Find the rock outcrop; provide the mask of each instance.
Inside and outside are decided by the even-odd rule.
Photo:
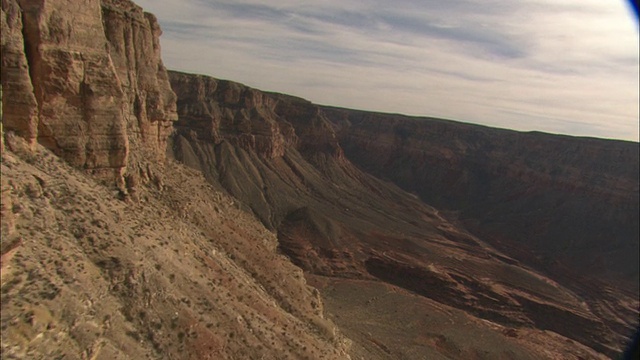
[[[170,71],[170,79],[175,92],[180,94],[178,101],[179,120],[175,124],[176,131],[171,140],[170,154],[187,165],[203,172],[209,181],[220,189],[224,189],[237,198],[269,228],[274,229],[289,213],[307,205],[310,198],[301,194],[313,186],[328,197],[333,197],[332,189],[327,187],[321,173],[325,168],[343,163],[343,153],[331,125],[312,103],[305,100],[283,95],[265,93],[234,82],[219,80],[199,75],[193,75]],[[340,169],[339,176],[349,176]]]
[[[23,34],[23,20],[22,11],[16,0],[3,0],[0,16],[2,34],[1,39],[1,78],[3,93],[4,94],[2,103],[3,113],[2,121],[4,130],[14,131],[20,136],[26,139],[31,147],[36,142],[38,122],[38,109],[32,82],[30,78],[29,69],[25,52],[25,46]]]
[[[75,5],[69,1],[56,2],[48,1],[37,2],[21,1],[19,5],[22,16],[22,29],[18,29],[24,36],[24,50],[28,65],[28,73],[37,105],[37,141],[65,159],[74,166],[85,169],[105,177],[120,177],[125,165],[128,152],[125,125],[122,115],[122,93],[108,52],[102,22],[100,1],[90,1],[75,11],[68,11]],[[5,104],[14,96],[10,89],[5,89]],[[13,130],[8,125],[5,131]]]
[[[175,97],[168,84],[166,72],[161,62],[158,38],[160,31],[154,16],[143,13],[139,7],[129,1],[88,1],[80,7],[74,0],[60,1],[25,1],[7,0],[2,2],[2,74],[4,115],[3,122],[5,132],[14,131],[32,144],[37,142],[50,149],[76,167],[81,168],[106,180],[121,183],[128,164],[137,162],[136,158],[154,160],[163,158],[166,138],[171,130],[171,122],[176,120]]]
[[[335,158],[342,158],[342,152],[335,133],[328,121],[315,105],[305,100],[286,95],[265,93],[234,82],[214,79],[210,77],[170,71],[171,82],[173,89],[181,94],[178,103],[180,118],[175,125],[182,137],[192,137],[218,145],[225,142],[256,154],[261,157],[267,159],[282,157],[287,149],[294,149],[305,155],[313,156],[317,154],[329,155]]]
[[[2,126],[0,267],[2,298],[0,324],[2,328],[1,358],[5,359],[146,359],[245,359],[348,359],[349,342],[325,316],[318,291],[308,286],[301,270],[277,252],[277,238],[252,216],[240,210],[236,200],[213,190],[200,174],[174,162],[165,162],[166,141],[176,119],[176,100],[160,57],[159,28],[155,18],[128,0],[65,0],[57,1],[2,0]],[[243,141],[238,143],[260,147],[260,142]]]
[[[276,100],[258,91],[245,87],[240,84],[228,81],[217,80],[209,77],[170,72],[173,88],[185,95],[177,101],[182,115],[175,125],[178,130],[185,129],[185,136],[193,136],[217,145],[225,141],[248,151],[254,152],[265,158],[273,158],[282,156],[286,147],[296,144],[298,140],[290,124],[283,121],[275,112]]]
[[[130,1],[124,0],[102,0],[102,21],[110,55],[124,96],[123,111],[127,127],[127,138],[129,142],[131,164],[142,162],[146,159],[155,162],[160,162],[164,159],[167,139],[173,128],[173,122],[177,120],[176,105],[176,97],[170,86],[167,73],[161,58],[159,40],[161,30],[153,14],[143,12],[141,8]]]

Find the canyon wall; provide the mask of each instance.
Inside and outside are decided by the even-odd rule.
[[[2,4],[2,52],[3,122],[4,132],[14,132],[28,140],[29,144],[40,143],[76,167],[81,168],[107,181],[122,184],[127,165],[135,163],[140,159],[162,159],[164,155],[165,141],[177,116],[175,112],[175,96],[168,83],[166,72],[161,62],[158,38],[160,30],[154,17],[129,1],[87,1],[81,4],[74,1],[28,1],[4,0]]]
[[[175,125],[176,131],[171,140],[170,155],[191,167],[201,171],[212,184],[236,197],[268,227],[274,229],[291,212],[305,206],[305,197],[300,194],[310,186],[323,190],[323,196],[332,196],[325,180],[320,173],[323,166],[334,166],[343,160],[342,150],[330,124],[318,110],[316,106],[307,101],[289,96],[269,94],[233,82],[214,79],[206,76],[186,74],[170,71],[170,76],[173,89],[180,94],[177,105],[180,116]]]
[[[350,160],[370,173],[393,182],[443,211],[447,210],[476,233],[498,248],[531,265],[566,276],[567,283],[579,280],[572,275],[587,275],[600,278],[637,293],[640,267],[637,254],[639,250],[638,143],[537,133],[524,133],[440,120],[330,108],[323,108],[328,117],[339,129],[340,142]]]
[[[269,159],[283,156],[286,149],[295,149],[304,154],[312,156],[316,154],[326,154],[340,159],[342,152],[337,137],[330,124],[317,106],[303,99],[285,95],[265,93],[234,82],[215,79],[207,76],[188,74],[170,71],[171,83],[176,92],[181,94],[178,100],[180,119],[175,125],[179,132],[186,134],[190,132],[199,138],[217,144],[226,141],[247,151],[251,151],[264,158]]]
[[[179,95],[178,106],[180,118],[170,151],[180,160],[206,174],[210,181],[229,191],[249,206],[268,227],[277,228],[287,215],[304,206],[296,192],[289,192],[286,181],[269,180],[271,175],[296,174],[293,179],[302,179],[303,187],[323,188],[323,182],[358,182],[363,178],[354,165],[413,194],[497,248],[532,266],[564,278],[565,283],[579,282],[582,275],[598,278],[634,293],[638,291],[639,260],[636,255],[639,249],[638,159],[637,144],[628,142],[574,137],[537,133],[523,133],[435,119],[410,117],[318,106],[305,100],[280,94],[266,93],[235,83],[201,76],[170,72],[172,85]],[[309,180],[299,174],[319,171],[324,178]],[[239,163],[247,169],[234,175]],[[332,198],[327,190],[323,198]]]
[[[638,204],[632,174],[638,165],[626,143],[499,130],[434,119],[421,119],[323,107],[288,95],[261,92],[237,83],[170,71],[170,80],[178,98],[179,120],[168,151],[175,159],[203,172],[213,185],[237,198],[269,228],[278,233],[279,249],[312,278],[320,276],[328,298],[350,307],[348,300],[331,298],[331,289],[345,283],[356,292],[366,293],[380,282],[410,291],[432,301],[464,311],[469,316],[485,319],[520,332],[527,327],[552,331],[612,357],[634,324],[634,273],[637,220],[629,215]],[[364,348],[388,342],[389,329],[380,337],[360,339]],[[610,231],[594,233],[583,222],[599,220],[592,227]],[[349,328],[354,324],[344,319],[339,325]],[[388,354],[404,354],[402,346]],[[563,354],[580,354],[575,348]],[[359,331],[347,335],[359,339]],[[351,316],[333,308],[349,320]]]
[[[213,189],[199,173],[165,159],[167,140],[176,119],[176,100],[160,57],[160,29],[155,18],[128,0],[2,0],[1,143],[2,149],[0,266],[2,294],[1,315],[2,359],[145,359],[267,359],[296,358],[348,359],[349,342],[325,315],[318,291],[307,285],[300,269],[277,251],[277,239],[251,215],[240,210],[236,200]],[[240,142],[259,147],[262,143],[243,137]]]

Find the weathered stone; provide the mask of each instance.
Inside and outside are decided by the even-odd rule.
[[[75,0],[50,1],[2,0],[2,83],[5,94],[3,123],[6,131],[13,131],[33,145],[36,140],[78,168],[85,169],[103,179],[122,184],[127,165],[158,161],[164,158],[167,138],[177,117],[175,110],[175,96],[170,87],[167,74],[160,58],[159,38],[161,31],[154,16],[143,12],[141,8],[129,1],[92,0],[81,3]]]
[[[73,165],[88,171],[106,179],[120,176],[126,163],[127,149],[126,130],[121,110],[122,104],[122,92],[112,62],[106,49],[107,45],[102,26],[100,2],[96,0],[79,3],[73,0],[57,1],[19,1],[23,16],[24,47],[27,57],[33,90],[39,108],[37,140]],[[6,97],[14,96],[7,90]],[[7,115],[5,122],[12,119]]]
[[[278,101],[274,96],[249,88],[237,83],[219,80],[204,76],[191,75],[174,72],[169,72],[174,90],[184,96],[178,104],[181,116],[176,125],[178,129],[188,128],[195,131],[199,139],[212,142],[217,144],[225,140],[246,150],[254,151],[265,158],[273,158],[282,156],[286,147],[297,142],[297,137],[290,124],[274,111]]]
[[[143,12],[141,8],[130,1],[124,0],[102,0],[102,9],[104,29],[108,42],[110,55],[115,67],[124,98],[122,111],[126,121],[128,138],[131,150],[130,161],[135,163],[145,160],[157,161],[164,159],[167,138],[172,130],[173,122],[177,120],[176,105],[176,97],[171,88],[165,68],[161,60],[159,38],[161,31],[154,15]]]
[[[24,50],[23,28],[22,21],[22,11],[15,0],[2,0],[1,21],[1,83],[5,95],[2,100],[3,116],[2,120],[4,131],[13,131],[24,138],[31,144],[35,143],[37,135],[37,117],[38,111],[33,89],[29,74],[29,69]]]

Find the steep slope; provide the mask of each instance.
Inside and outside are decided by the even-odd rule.
[[[453,211],[462,222],[496,247],[531,265],[542,265],[556,276],[567,277],[566,283],[577,281],[566,270],[578,276],[585,275],[615,284],[637,294],[639,285],[640,263],[637,255],[639,250],[638,191],[639,156],[637,143],[551,135],[539,133],[521,133],[439,120],[329,108],[323,108],[328,118],[339,127],[340,140],[349,159],[371,173],[394,182],[404,189],[419,195],[423,200],[443,210]]]
[[[2,4],[2,83],[4,94],[4,131],[14,131],[34,145],[40,143],[73,165],[112,183],[117,181],[123,189],[123,176],[129,166],[135,168],[138,159],[163,160],[166,138],[171,130],[171,122],[176,120],[175,95],[171,90],[160,58],[158,38],[160,31],[155,18],[130,1],[89,1],[82,6],[76,6],[75,0],[68,0],[61,2],[4,0]]]
[[[472,128],[436,120],[433,138],[421,142],[425,130],[415,119],[391,130],[385,116],[321,107],[291,96],[264,93],[232,82],[171,72],[171,89],[160,56],[156,19],[128,0],[50,1],[2,0],[2,61],[3,145],[2,174],[2,319],[2,358],[347,358],[348,342],[323,314],[323,299],[332,317],[355,342],[350,354],[365,359],[479,358],[583,359],[614,357],[637,320],[638,292],[628,288],[635,268],[630,257],[610,267],[614,254],[598,255],[601,251],[625,252],[637,248],[637,218],[629,218],[625,209],[637,210],[637,179],[620,170],[627,166],[637,174],[637,157],[629,159],[629,150],[608,153],[608,141],[596,146],[557,137],[527,138],[512,132]],[[176,119],[176,108],[180,116],[169,142],[168,153],[198,172],[164,160],[166,140]],[[532,209],[568,219],[557,220],[524,222]],[[566,254],[552,259],[566,262],[567,268],[547,267],[557,241]],[[576,221],[603,223],[586,225],[581,237],[564,237]],[[564,154],[558,168],[548,169],[544,160],[556,152]],[[437,163],[429,177],[407,164]],[[614,228],[614,246],[601,247],[601,234]],[[583,258],[597,255],[602,259],[600,269]],[[561,153],[565,145],[590,158]],[[552,153],[535,148],[557,142]],[[378,140],[380,146],[363,142],[370,136]],[[306,271],[304,276],[282,253]],[[307,286],[306,281],[321,289],[320,293]],[[599,274],[579,268],[586,264]]]
[[[384,307],[366,313],[371,327],[366,337],[357,324],[363,320],[345,309],[393,294],[396,302],[409,304],[425,313],[442,306],[466,319],[482,330],[495,334],[495,341],[511,343],[522,358],[532,352],[539,358],[598,357],[593,350],[584,350],[581,343],[610,356],[616,353],[635,322],[637,299],[608,286],[609,297],[600,292],[578,292],[556,282],[494,248],[483,239],[468,231],[465,223],[420,201],[417,197],[359,170],[348,159],[339,140],[348,129],[343,118],[328,110],[294,97],[259,92],[239,84],[198,75],[169,72],[171,84],[178,97],[179,119],[171,146],[172,155],[189,166],[201,170],[212,184],[236,197],[268,227],[277,231],[280,249],[305,270],[309,279],[323,289],[322,293],[329,304],[342,304],[332,308],[337,321],[356,342],[353,354],[373,358],[421,358],[422,354],[437,353],[446,358],[458,358],[461,353],[440,348],[434,341],[440,339],[466,354],[490,352],[495,343],[463,345],[459,336],[435,331],[419,344],[414,341],[415,332],[394,337],[406,324],[386,318]],[[524,329],[548,330],[574,340],[546,352],[532,343],[558,342],[543,332],[528,339],[513,335]],[[370,300],[352,294],[374,294]],[[382,348],[376,355],[365,349]],[[485,324],[477,319],[490,320],[493,328]],[[488,357],[511,356],[497,352]],[[346,287],[352,291],[333,291]]]
[[[315,290],[306,285],[301,271],[276,252],[277,239],[252,217],[237,209],[233,199],[215,192],[198,173],[171,163],[159,174],[163,184],[138,186],[139,203],[118,201],[115,192],[67,165],[48,151],[37,146],[34,152],[4,152],[2,160],[2,359],[47,359],[54,358],[131,359],[154,358],[172,359],[305,358],[345,358],[346,343],[330,321],[323,319],[322,304]],[[9,138],[11,148],[20,149],[19,139]]]
[[[51,1],[2,0],[2,84],[1,171],[2,177],[0,262],[2,359],[148,359],[239,359],[345,359],[349,343],[323,314],[322,302],[316,290],[306,285],[301,271],[277,251],[277,239],[252,216],[238,209],[235,200],[212,189],[199,173],[165,160],[165,145],[175,114],[175,99],[159,56],[158,37],[160,32],[154,17],[127,0]]]

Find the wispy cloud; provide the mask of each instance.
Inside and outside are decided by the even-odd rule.
[[[372,110],[442,117],[522,130],[533,130],[633,140],[638,141],[638,24],[626,12],[624,1],[577,0],[559,3],[553,0],[469,0],[451,1],[427,0],[371,1],[330,0],[319,2],[279,0],[266,3],[252,0],[227,1],[193,0],[137,0],[145,9],[156,14],[163,29],[163,56],[168,67],[235,80],[260,88],[302,96],[319,103]]]

